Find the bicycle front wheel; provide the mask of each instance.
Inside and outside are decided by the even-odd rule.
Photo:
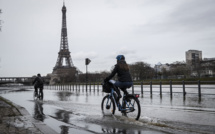
[[[132,95],[128,95],[128,97],[127,95],[123,102],[123,109],[122,114],[128,117],[128,118],[132,118],[136,120],[138,120],[140,116],[141,110],[140,104],[138,98],[137,98]]]
[[[33,94],[33,99],[36,100],[37,99],[37,95],[35,91]]]
[[[101,108],[102,110],[104,115],[113,114],[115,113],[115,104],[113,99],[110,95],[106,95],[103,99],[101,104]]]

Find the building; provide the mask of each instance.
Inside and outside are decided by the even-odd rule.
[[[202,51],[196,50],[188,50],[186,53],[186,63],[189,68],[190,68],[192,78],[193,77],[213,77],[215,74],[215,58],[206,58],[202,59]]]
[[[165,73],[170,70],[170,65],[166,63],[167,64],[161,64],[159,61],[154,67],[154,69],[156,74],[154,75],[156,75],[156,79],[163,79],[164,78],[166,74]]]
[[[169,72],[170,68],[169,64],[161,64],[160,62],[158,63],[154,66],[155,71],[158,72],[162,72],[164,68],[167,72],[168,70]]]
[[[161,79],[165,78],[170,79],[176,79],[194,77],[215,77],[215,57],[211,58],[202,58],[202,51],[196,50],[189,50],[185,52],[186,56],[186,63],[183,61],[177,61],[173,63],[169,64],[161,64],[160,62],[155,65],[154,68],[156,74],[155,75],[157,79]]]
[[[204,58],[203,61],[215,61],[215,58]]]
[[[204,59],[201,63],[202,70],[201,75],[202,76],[210,77],[214,77],[215,75],[215,58],[204,58]]]
[[[202,61],[202,51],[196,50],[190,50],[186,51],[186,61],[187,65],[194,65],[199,64],[200,61]]]

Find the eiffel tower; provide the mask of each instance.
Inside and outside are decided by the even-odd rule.
[[[62,23],[61,34],[61,38],[60,51],[58,52],[58,56],[57,61],[52,73],[51,78],[50,84],[53,84],[61,82],[61,83],[75,81],[75,80],[77,76],[77,70],[75,66],[73,65],[72,58],[71,59],[68,43],[67,31],[66,20],[66,10],[65,3],[63,3],[62,12]],[[65,63],[65,64],[62,63],[66,62]]]

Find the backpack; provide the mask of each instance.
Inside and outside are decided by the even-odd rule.
[[[43,85],[43,79],[40,77],[38,77],[37,82],[38,85]]]

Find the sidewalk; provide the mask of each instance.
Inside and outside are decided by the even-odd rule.
[[[57,134],[57,132],[56,132],[48,126],[42,122],[34,119],[28,112],[25,108],[19,106],[4,98],[0,96],[0,134]]]

